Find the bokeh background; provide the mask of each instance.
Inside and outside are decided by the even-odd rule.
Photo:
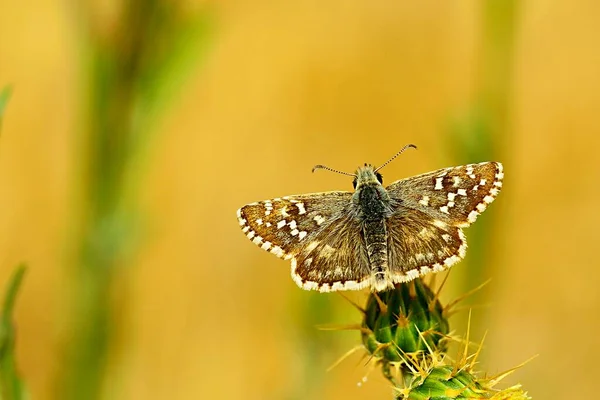
[[[480,369],[493,375],[539,355],[505,382],[520,383],[537,399],[595,399],[600,343],[599,257],[600,139],[600,3],[594,0],[466,1],[238,1],[200,2],[171,0],[35,1],[2,0],[0,7],[0,88],[10,85],[13,91],[2,120],[0,143],[0,282],[5,285],[18,262],[29,265],[15,309],[17,366],[34,399],[337,399],[390,398],[390,387],[376,370],[359,386],[369,371],[359,351],[328,372],[327,367],[360,342],[358,332],[316,330],[317,326],[359,323],[361,315],[341,295],[301,292],[289,277],[289,265],[254,246],[239,232],[235,212],[243,203],[300,192],[352,189],[347,177],[309,170],[317,162],[348,171],[365,162],[380,164],[406,143],[416,143],[420,150],[407,152],[383,170],[386,182],[454,164],[494,159],[505,163],[505,185],[498,199],[467,233],[470,247],[466,260],[454,267],[442,296],[445,302],[491,278],[490,284],[463,304],[472,310],[472,340],[488,332]],[[466,310],[451,321],[458,334],[466,330]],[[348,297],[361,304],[365,293],[350,293]]]

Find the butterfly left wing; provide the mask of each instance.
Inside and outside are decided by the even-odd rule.
[[[292,279],[303,289],[325,292],[341,290],[358,290],[372,285],[372,278],[366,246],[362,233],[362,228],[358,219],[354,218],[349,213],[345,212],[332,220],[312,235],[297,255],[292,258]]]
[[[302,289],[325,291],[359,289],[369,285],[370,273],[366,252],[359,222],[353,216],[351,199],[353,193],[340,191],[309,194],[283,197],[249,204],[238,210],[238,220],[242,230],[253,243],[281,258],[290,259],[292,266],[292,278]]]

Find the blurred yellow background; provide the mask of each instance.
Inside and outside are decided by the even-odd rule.
[[[0,88],[11,84],[13,92],[3,117],[0,143],[0,282],[4,285],[18,262],[25,261],[29,267],[16,307],[18,368],[34,399],[62,398],[65,379],[87,363],[65,361],[83,327],[111,331],[103,356],[99,397],[109,399],[337,399],[390,398],[391,388],[376,370],[363,385],[356,385],[368,371],[358,353],[327,373],[325,369],[361,340],[357,332],[319,332],[316,325],[358,323],[361,315],[338,294],[320,295],[299,290],[289,277],[289,264],[256,248],[239,231],[234,211],[245,203],[294,193],[352,189],[349,178],[325,172],[309,173],[317,162],[349,172],[364,162],[380,164],[407,143],[415,143],[420,150],[407,152],[382,171],[386,182],[458,163],[496,160],[505,163],[505,187],[494,204],[467,233],[471,249],[450,275],[445,301],[491,277],[492,281],[474,302],[473,320],[478,338],[488,329],[481,369],[493,375],[540,354],[505,383],[519,382],[536,399],[594,399],[600,350],[599,242],[600,120],[600,3],[593,1],[401,1],[191,2],[163,1],[162,10],[176,8],[179,16],[207,14],[208,26],[202,46],[190,50],[167,98],[150,113],[126,114],[124,121],[142,120],[138,145],[122,167],[127,179],[116,196],[115,206],[133,219],[115,240],[128,242],[98,277],[76,274],[87,245],[80,227],[97,200],[85,182],[98,114],[91,99],[103,84],[89,84],[94,55],[109,47],[115,31],[136,34],[136,28],[119,21],[133,3],[2,0],[0,7]],[[109,311],[105,327],[86,320],[86,282],[110,275],[110,283],[97,294]],[[148,42],[148,55],[169,45],[168,39]],[[115,166],[100,156],[96,177]],[[452,325],[458,332],[464,332],[464,316]],[[129,101],[108,96],[110,106]],[[128,128],[107,124],[106,133]],[[365,294],[349,294],[360,303]]]

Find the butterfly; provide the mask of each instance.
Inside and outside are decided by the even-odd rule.
[[[462,229],[469,226],[494,200],[501,189],[504,175],[502,163],[486,162],[446,168],[399,180],[384,187],[380,170],[405,150],[417,146],[407,145],[379,168],[366,164],[360,167],[352,174],[317,165],[312,170],[324,169],[354,177],[354,192],[336,191],[288,196],[247,204],[237,211],[238,221],[243,233],[255,244],[281,258],[291,261],[291,276],[302,289],[324,292],[369,288],[373,291],[383,291],[394,287],[395,283],[406,282],[429,273],[445,270],[464,258],[468,246]]]

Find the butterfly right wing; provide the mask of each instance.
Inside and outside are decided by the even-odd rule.
[[[391,199],[398,205],[394,213],[388,220],[389,261],[392,278],[395,282],[404,282],[433,271],[440,271],[449,267],[461,260],[465,256],[467,245],[465,236],[461,228],[469,226],[477,217],[495,198],[502,187],[503,165],[494,161],[442,169],[397,181],[389,185],[386,189]]]
[[[435,218],[421,211],[413,209],[401,209],[391,218],[387,219],[388,241],[388,254],[390,273],[393,282],[405,282],[427,274],[431,272],[438,272],[448,268],[464,258],[467,247],[466,239],[462,229]]]
[[[353,209],[351,192],[325,192],[284,197],[249,204],[238,210],[238,220],[243,231],[253,243],[281,258],[291,259],[291,272],[293,280],[303,289],[325,292],[339,290],[357,290],[369,285],[370,274],[368,261],[360,224],[355,216]]]
[[[502,163],[497,162],[485,162],[477,164],[472,164],[442,169],[396,181],[389,185],[386,189],[391,199],[400,202],[403,206],[418,210],[458,227],[468,227],[494,200],[502,188],[502,181],[504,176]]]

